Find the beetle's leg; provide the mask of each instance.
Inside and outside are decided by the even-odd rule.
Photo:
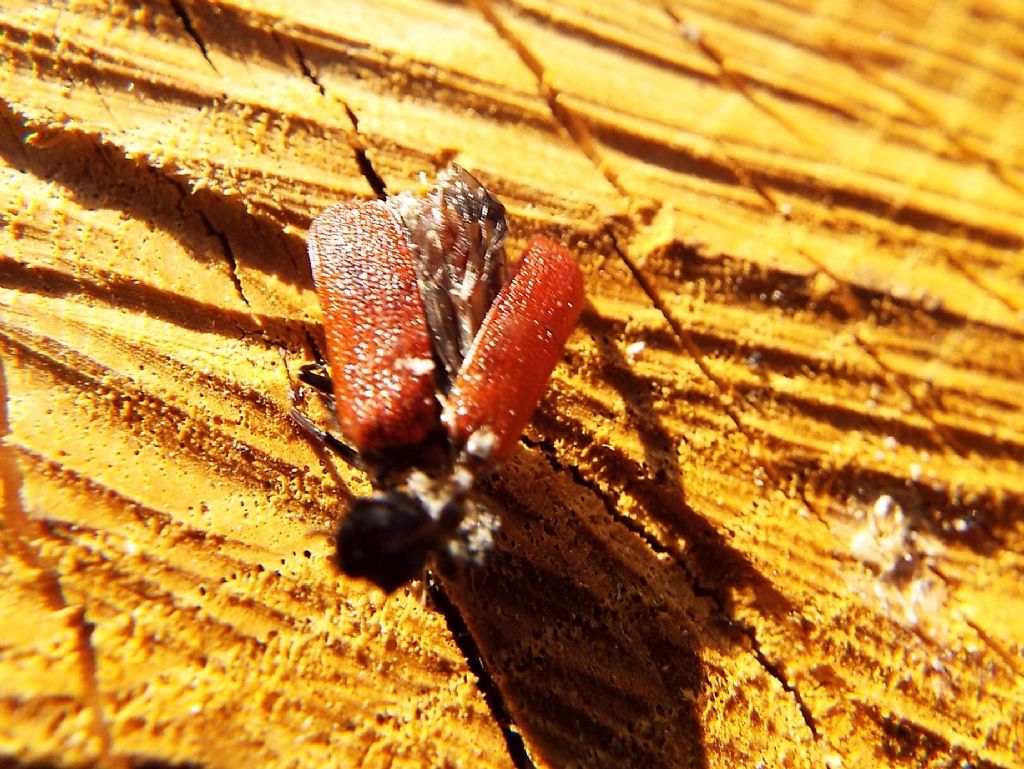
[[[298,409],[293,407],[290,412],[290,416],[300,429],[310,436],[340,455],[344,461],[357,467],[364,467],[357,452],[333,434],[322,429],[316,425],[303,413]]]
[[[328,403],[334,412],[334,395],[333,384],[326,362],[320,361],[316,363],[303,365],[299,370],[297,377],[299,381],[310,386],[320,394]]]

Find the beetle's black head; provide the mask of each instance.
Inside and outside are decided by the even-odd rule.
[[[428,554],[436,547],[437,523],[419,499],[404,492],[391,491],[368,498],[357,499],[341,523],[337,537],[336,563],[343,573],[372,581],[383,590],[389,593],[422,574]]]

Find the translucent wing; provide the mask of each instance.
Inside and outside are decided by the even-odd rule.
[[[479,181],[459,166],[452,165],[439,175],[433,186],[423,198],[405,194],[390,198],[388,202],[404,224],[415,253],[417,279],[434,348],[446,369],[439,385],[446,394],[454,381],[486,315],[506,278],[506,261],[503,244],[507,229],[504,206],[487,191]]]

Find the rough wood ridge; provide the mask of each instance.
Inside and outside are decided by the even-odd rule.
[[[1024,13],[1011,2],[666,2],[409,1],[50,3],[7,1],[0,10],[0,478],[0,763],[25,766],[372,767],[1021,767],[1024,742]],[[505,517],[497,553],[471,580],[388,598],[331,570],[329,533],[352,495],[367,492],[365,477],[310,445],[287,420],[297,369],[324,348],[303,242],[311,218],[332,202],[410,188],[452,159],[472,170],[507,203],[513,222],[512,254],[534,233],[561,239],[581,257],[590,301],[539,413],[512,459],[485,489],[488,504]]]

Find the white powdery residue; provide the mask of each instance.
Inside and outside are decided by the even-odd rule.
[[[395,368],[408,371],[417,376],[422,376],[433,372],[435,367],[433,360],[428,358],[400,358],[395,363]]]
[[[625,350],[627,356],[631,361],[636,359],[645,349],[646,343],[642,341],[637,341],[628,345]]]
[[[683,22],[679,26],[684,37],[687,41],[695,44],[701,42],[703,34],[701,28],[695,24],[687,22]]]
[[[485,426],[471,433],[466,444],[466,450],[468,454],[483,461],[488,460],[493,453],[497,438],[493,430],[489,426]]]

